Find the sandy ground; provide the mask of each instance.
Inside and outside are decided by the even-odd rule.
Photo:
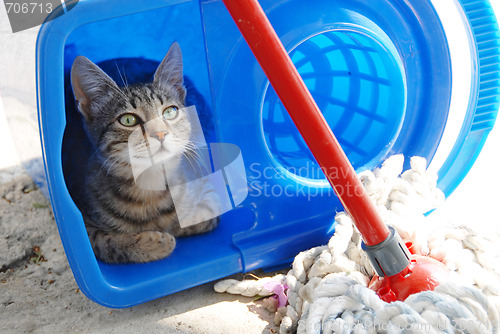
[[[0,186],[0,333],[264,333],[271,333],[277,329],[272,323],[273,316],[257,302],[252,302],[252,298],[238,297],[225,294],[218,294],[213,291],[213,282],[131,308],[115,310],[103,307],[89,300],[80,292],[67,262],[48,201],[27,175],[21,175]]]

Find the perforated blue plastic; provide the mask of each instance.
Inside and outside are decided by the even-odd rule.
[[[82,0],[70,12],[42,26],[37,43],[37,79],[40,131],[50,198],[67,257],[80,289],[92,300],[110,307],[127,307],[235,273],[275,266],[287,262],[302,250],[327,242],[334,229],[333,217],[342,207],[315,164],[297,131],[282,108],[263,73],[220,0],[144,0],[127,2],[119,0]],[[68,71],[76,55],[83,55],[96,63],[108,61],[124,64],[120,71],[129,76],[145,76],[146,65],[160,62],[173,41],[179,42],[183,52],[185,74],[199,93],[214,125],[217,141],[237,145],[241,150],[247,174],[249,195],[240,206],[222,216],[220,226],[211,233],[180,239],[171,257],[147,264],[110,265],[97,261],[91,249],[81,214],[67,189],[82,173],[70,165],[62,168],[67,156],[64,149],[70,149],[75,110],[70,103]],[[430,1],[370,0],[281,0],[262,0],[261,4],[349,157],[358,170],[375,167],[391,154],[401,153],[408,157],[417,155],[432,159],[446,126],[451,95],[451,71],[449,50],[441,23]],[[499,99],[499,55],[498,28],[487,0],[462,1],[471,29],[471,40],[475,48],[474,92],[462,133],[455,150],[441,170],[440,184],[445,190],[454,188],[470,166],[469,157],[477,156],[489,129],[493,126]],[[85,135],[77,135],[72,140],[85,141]]]
[[[327,31],[314,36],[302,42],[290,51],[290,56],[328,123],[334,132],[350,161],[355,167],[372,168],[380,162],[380,157],[387,155],[399,134],[406,109],[406,80],[405,72],[398,54],[388,38],[385,38],[386,47],[367,30],[358,30]],[[287,171],[301,177],[309,179],[326,179],[273,89],[270,85],[264,97],[262,112],[263,131],[270,153],[280,166]]]

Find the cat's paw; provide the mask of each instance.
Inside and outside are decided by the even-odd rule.
[[[170,255],[176,246],[176,240],[171,234],[155,231],[146,231],[136,234],[136,243],[132,246],[133,250],[132,262],[146,262],[158,260],[166,257]]]

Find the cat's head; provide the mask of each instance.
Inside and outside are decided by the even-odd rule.
[[[105,73],[97,66],[85,57],[80,56],[75,59],[71,71],[71,80],[73,91],[79,110],[83,116],[86,130],[90,140],[109,166],[131,165],[131,162],[150,164],[153,158],[157,162],[169,156],[182,154],[184,150],[188,149],[192,129],[187,115],[182,109],[185,105],[185,99],[186,91],[183,82],[183,74],[182,55],[179,45],[175,42],[171,46],[167,54],[155,72],[153,82],[143,85],[120,87]]]

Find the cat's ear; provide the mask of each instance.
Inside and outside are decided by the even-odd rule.
[[[78,56],[73,63],[71,71],[71,80],[73,92],[76,100],[77,100],[79,109],[85,117],[87,119],[93,119],[93,114],[91,113],[99,111],[99,107],[109,101],[112,97],[114,92],[119,91],[119,88],[113,80],[96,65],[84,56]]]
[[[183,101],[185,100],[186,90],[184,86],[183,73],[183,69],[182,54],[181,49],[178,43],[174,42],[170,47],[169,50],[154,74],[154,83],[161,87],[167,89],[170,87],[174,87],[178,93],[178,97]]]

